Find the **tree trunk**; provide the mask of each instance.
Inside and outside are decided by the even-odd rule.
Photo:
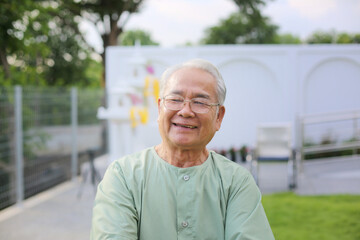
[[[7,60],[6,51],[6,50],[5,46],[0,46],[0,56],[1,64],[3,68],[5,76],[5,79],[9,79],[10,77],[10,66]]]

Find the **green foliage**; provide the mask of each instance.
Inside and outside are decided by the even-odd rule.
[[[260,8],[266,4],[266,0],[233,0],[235,4],[239,7],[240,12],[248,16],[252,16],[257,17],[261,14],[260,12]]]
[[[276,43],[276,32],[278,28],[276,25],[272,24],[269,18],[261,14],[261,8],[266,4],[266,0],[234,0],[234,3],[239,7],[239,11],[230,15],[227,19],[224,19],[216,26],[206,29],[205,33],[205,37],[201,40],[200,44],[255,44]]]
[[[290,193],[267,195],[263,196],[263,205],[274,234],[277,240],[287,239],[298,240],[336,240],[340,239],[345,240],[351,240],[360,239],[360,196],[341,195],[325,196],[300,196]]]
[[[134,46],[136,41],[140,41],[140,44],[143,45],[158,45],[160,44],[152,40],[151,36],[148,32],[141,30],[128,30],[130,31],[125,31],[119,38],[119,45],[128,46]]]
[[[324,32],[326,31],[316,31],[310,35],[306,41],[307,43],[312,44],[336,44],[334,43],[341,44],[349,44],[360,43],[360,34],[339,33],[339,34],[334,31]]]
[[[85,70],[84,74],[85,78],[87,81],[86,82],[82,81],[78,81],[78,84],[75,85],[79,86],[86,87],[90,88],[99,89],[102,77],[103,71],[103,67],[102,63],[91,59],[86,59],[89,61],[88,66]]]
[[[125,0],[127,1],[119,0],[120,1],[112,0],[62,0],[63,6],[73,14],[84,19],[93,24],[94,27],[97,31],[103,42],[103,49],[109,46],[113,46],[117,45],[118,38],[132,13],[138,12],[144,0]],[[101,55],[103,66],[103,76],[105,76],[106,52],[104,51]],[[102,76],[101,80],[102,87],[105,80]]]
[[[93,77],[90,78],[85,74],[86,70],[93,61],[90,57],[90,49],[82,38],[78,28],[78,19],[70,10],[63,7],[62,2],[46,1],[14,1],[6,0],[1,9],[0,26],[1,31],[0,42],[0,53],[1,57],[0,70],[0,83],[7,86],[11,85],[62,86],[76,85],[77,86],[94,86],[93,81]],[[100,87],[100,77],[97,81]]]
[[[209,28],[205,32],[205,36],[200,43],[207,44],[257,44],[274,43],[275,41],[276,32],[278,27],[275,25],[271,24],[269,18],[260,16],[255,19],[244,14],[240,13],[235,13],[230,15],[230,17],[221,21],[219,25]]]
[[[104,96],[104,90],[102,89],[98,89],[84,88],[78,91],[78,121],[79,125],[95,124],[99,124],[100,120],[96,117],[98,108],[103,105],[102,104],[102,100]]]
[[[353,37],[353,43],[355,43],[359,44],[360,42],[360,34],[354,34]]]
[[[297,36],[295,36],[291,34],[287,33],[289,34],[284,34],[276,35],[275,39],[275,43],[280,44],[300,44],[302,43],[301,39]]]
[[[24,29],[23,21],[25,17],[24,14],[27,11],[33,8],[33,2],[30,0],[1,0],[0,17],[0,44],[1,50],[6,49],[10,54],[19,49],[23,49],[22,39],[24,38],[22,29]]]
[[[143,1],[141,0],[129,0],[125,1],[109,0],[63,0],[64,6],[65,6],[72,11],[77,14],[92,14],[93,21],[98,21],[103,20],[105,16],[109,16],[111,21],[115,20],[119,20],[120,16],[124,13],[133,13],[138,11]],[[90,20],[90,15],[89,18]]]
[[[349,44],[353,42],[353,40],[351,36],[352,35],[350,35],[346,33],[342,33],[338,35],[337,38],[336,42],[338,43]]]
[[[341,44],[351,44],[360,43],[360,34],[353,34],[345,33],[341,33],[337,35],[336,39],[336,43]]]
[[[330,44],[335,42],[335,36],[334,32],[328,32],[316,31],[318,32],[314,32],[311,36],[308,37],[307,42],[307,43],[312,44],[321,44],[319,43],[326,44]]]
[[[123,32],[123,28],[132,13],[138,12],[144,1],[142,0],[129,0],[125,1],[107,0],[80,0],[76,1],[70,0],[63,0],[65,6],[69,9],[75,14],[84,18],[94,25],[95,29],[97,29],[103,41],[103,45],[104,49],[108,46],[113,46],[117,44],[117,40],[119,35]],[[122,17],[127,19],[124,21],[120,21],[121,16]],[[104,57],[105,52],[101,57]],[[123,15],[127,15],[126,17]]]

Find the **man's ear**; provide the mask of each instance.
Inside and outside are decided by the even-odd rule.
[[[161,103],[162,99],[160,98],[159,97],[157,101],[158,113],[158,119],[160,116],[160,114],[162,110],[161,107],[162,109]]]
[[[161,102],[161,98],[159,98],[157,99],[158,113],[160,113]]]
[[[216,117],[216,130],[218,131],[220,129],[222,121],[224,117],[225,113],[225,108],[224,106],[220,106],[218,112],[218,113]]]

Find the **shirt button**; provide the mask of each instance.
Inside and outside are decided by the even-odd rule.
[[[188,225],[188,222],[187,221],[183,221],[182,224],[182,225],[185,229]]]
[[[186,175],[185,174],[183,178],[186,182],[187,181],[190,179],[190,176]]]

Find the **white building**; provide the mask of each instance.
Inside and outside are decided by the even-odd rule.
[[[215,149],[228,149],[232,147],[238,148],[243,145],[254,146],[256,139],[256,129],[258,125],[263,123],[290,122],[295,125],[296,117],[302,115],[344,111],[360,109],[360,45],[225,45],[174,48],[144,47],[111,47],[107,49],[106,89],[109,95],[109,109],[99,111],[99,117],[109,119],[110,158],[111,161],[125,154],[159,143],[160,139],[157,128],[157,109],[155,101],[150,101],[150,120],[147,124],[131,129],[129,121],[129,111],[130,101],[127,93],[134,91],[131,86],[142,87],[147,74],[145,65],[149,64],[153,67],[155,76],[160,78],[163,71],[169,66],[194,58],[202,58],[208,60],[216,65],[222,74],[227,87],[227,96],[225,102],[226,111],[221,130],[216,134],[209,147]]]

